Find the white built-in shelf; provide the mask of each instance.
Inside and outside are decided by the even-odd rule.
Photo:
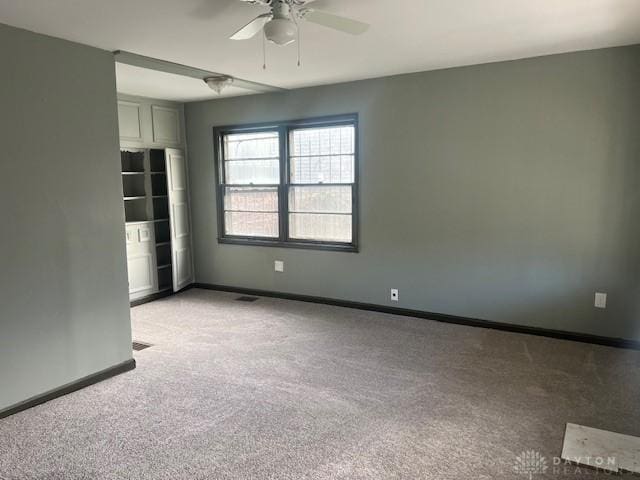
[[[160,198],[168,198],[168,196],[166,195],[154,195],[151,197],[155,199]]]
[[[163,265],[159,265],[158,267],[159,271],[160,269],[171,268],[172,265],[170,264],[167,264]]]
[[[168,222],[169,220],[169,218],[161,218],[159,219],[155,219],[152,221],[157,222]]]
[[[136,221],[129,221],[125,222],[127,224],[125,225],[130,225],[143,224],[150,223],[150,221],[146,220],[140,220]]]
[[[127,196],[129,197],[124,197],[124,200],[127,201],[135,200],[146,199],[146,196]]]
[[[163,246],[170,245],[171,242],[167,241],[168,242],[160,242],[156,243],[156,246],[159,247]]]
[[[144,175],[145,172],[133,171],[124,171],[123,170],[122,175]]]

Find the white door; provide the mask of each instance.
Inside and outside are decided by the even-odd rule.
[[[188,185],[186,166],[186,161],[183,151],[176,149],[166,149],[167,176],[168,186],[171,233],[171,237],[173,272],[173,283],[174,291],[178,291],[193,282],[192,256]]]
[[[153,232],[153,225],[150,223],[137,223],[126,226],[127,261],[130,300],[138,299],[154,293],[157,289],[157,278],[155,252],[155,244]]]

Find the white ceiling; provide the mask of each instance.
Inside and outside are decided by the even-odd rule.
[[[640,43],[640,0],[316,0],[313,7],[371,23],[371,29],[362,36],[354,37],[306,22],[302,28],[303,67],[296,67],[296,46],[279,47],[267,45],[267,70],[262,70],[262,45],[260,36],[248,41],[228,41],[228,36],[266,9],[231,0],[0,0],[0,22],[110,50],[123,50],[285,88],[292,88],[441,68],[612,46]],[[124,66],[118,66],[118,90],[127,93],[184,101],[216,97],[201,82]],[[236,89],[230,89],[227,94],[244,93]]]

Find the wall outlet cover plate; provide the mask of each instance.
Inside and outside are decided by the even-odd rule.
[[[607,298],[607,294],[605,293],[597,292],[596,291],[595,296],[594,306],[598,308],[606,308]]]

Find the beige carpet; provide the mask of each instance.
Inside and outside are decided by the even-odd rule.
[[[254,303],[236,302],[236,295],[194,289],[132,310],[134,338],[155,345],[135,354],[138,369],[0,421],[0,478],[13,480],[152,479],[527,479],[529,474],[516,472],[517,457],[527,450],[545,461],[531,478],[611,478],[596,472],[554,465],[553,456],[560,456],[566,421],[633,435],[640,435],[640,352],[440,323],[423,320],[306,303],[263,298]]]

